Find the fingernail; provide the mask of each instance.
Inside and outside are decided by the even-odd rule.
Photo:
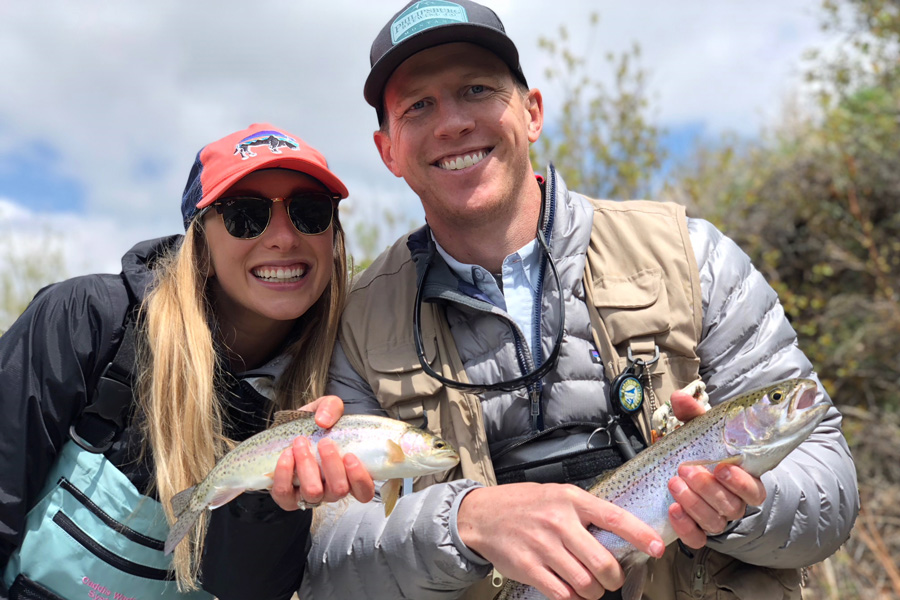
[[[682,493],[686,488],[686,484],[680,479],[676,478],[671,480],[670,481],[670,488],[673,494],[677,495]]]
[[[717,470],[715,474],[718,480],[725,482],[729,481],[732,477],[731,470],[728,468],[722,468]]]
[[[665,550],[665,546],[661,542],[657,541],[653,541],[650,545],[651,555],[655,557],[655,558],[659,558],[663,556]]]
[[[332,420],[332,416],[330,412],[322,408],[317,414],[317,420],[320,422],[326,422],[330,423]]]
[[[358,459],[353,455],[347,455],[344,459],[345,465],[346,467],[353,468],[357,467],[360,464]]]

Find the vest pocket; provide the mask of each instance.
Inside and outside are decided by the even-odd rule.
[[[676,600],[801,600],[800,573],[798,569],[776,569],[747,564],[731,556],[714,551],[708,547],[698,551],[693,559],[687,557],[680,551],[674,558],[673,568]]]
[[[433,395],[443,387],[437,380],[425,373],[420,364],[413,346],[393,346],[369,349],[367,353],[369,364],[374,376],[370,378],[372,389],[382,406],[389,411],[394,408],[412,418],[421,417],[421,411],[399,408],[406,401],[417,402],[420,407],[424,398]],[[429,345],[426,341],[426,358],[431,366],[435,356],[433,339],[430,345],[432,351],[428,353]],[[414,425],[421,426],[410,419],[405,419]],[[438,424],[428,424],[433,427]],[[440,372],[440,366],[436,369]]]
[[[629,339],[652,336],[668,332],[671,328],[669,303],[663,280],[663,272],[658,269],[647,269],[628,276],[604,276],[593,281],[593,302],[599,313],[613,345],[618,345]]]

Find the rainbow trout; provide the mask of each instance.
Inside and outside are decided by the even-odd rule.
[[[716,405],[707,412],[673,431],[620,467],[597,478],[588,491],[634,514],[657,531],[667,546],[677,539],[667,515],[669,507],[674,501],[666,486],[681,464],[714,466],[719,463],[735,463],[757,478],[773,468],[808,436],[823,419],[830,405],[825,402],[815,403],[817,388],[815,382],[807,379],[791,379],[750,392]],[[589,526],[589,531],[621,564],[626,576],[622,594],[623,600],[640,600],[646,578],[649,557],[613,533]],[[509,579],[496,600],[534,600],[546,598],[537,589]]]
[[[295,438],[302,436],[309,439],[314,454],[318,460],[317,443],[322,439],[330,439],[336,444],[341,454],[353,453],[375,480],[388,480],[380,489],[386,515],[390,513],[397,500],[402,479],[440,472],[454,467],[460,461],[457,452],[450,444],[426,431],[396,420],[372,415],[343,415],[332,428],[325,430],[316,425],[313,412],[302,411],[283,411],[276,414],[274,426],[247,439],[224,456],[213,468],[202,482],[175,495],[172,499],[172,507],[177,518],[165,542],[164,554],[169,554],[190,530],[205,509],[216,509],[226,504],[245,491],[271,488],[276,464],[283,451],[292,445]]]

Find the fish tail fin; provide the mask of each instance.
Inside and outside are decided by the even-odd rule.
[[[174,495],[171,500],[171,507],[176,518],[181,516],[182,513],[184,513],[188,506],[192,495],[196,488],[196,486],[192,486]]]
[[[198,510],[184,510],[171,528],[165,541],[164,550],[165,555],[171,554],[175,548],[190,531],[200,516],[203,512],[205,507],[202,507]]]

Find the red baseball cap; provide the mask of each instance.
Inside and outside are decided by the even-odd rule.
[[[329,168],[326,159],[319,151],[305,143],[300,137],[289,133],[268,123],[257,123],[203,147],[198,153],[188,179],[182,198],[182,213],[185,230],[200,210],[212,204],[232,185],[247,175],[257,170],[278,167],[297,171],[308,175],[318,180],[339,199],[347,198],[348,194],[347,188]]]

